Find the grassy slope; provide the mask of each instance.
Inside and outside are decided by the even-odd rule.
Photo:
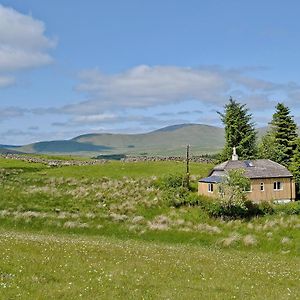
[[[204,125],[191,125],[189,126],[179,127],[173,130],[161,130],[152,132],[147,134],[131,135],[89,135],[76,138],[76,141],[87,142],[97,145],[105,145],[118,148],[119,153],[134,152],[136,153],[141,152],[164,154],[165,153],[178,153],[183,152],[184,146],[189,143],[194,151],[208,152],[219,150],[223,144],[223,129],[216,127]],[[135,148],[129,148],[132,144]]]
[[[80,136],[68,141],[61,141],[45,142],[27,145],[17,149],[29,153],[35,152],[70,153],[85,155],[95,155],[101,153],[107,154],[120,153],[136,154],[147,153],[150,155],[184,155],[185,147],[189,143],[192,147],[193,153],[198,154],[216,152],[220,150],[224,141],[224,136],[223,129],[217,127],[204,125],[190,125],[186,126],[180,126],[176,128],[172,127],[168,129],[156,131],[145,134],[89,134]]]
[[[216,153],[223,147],[224,139],[224,130],[218,127],[199,124],[183,124],[179,125],[171,126],[145,134],[89,134],[78,136],[71,140],[42,142],[21,146],[13,149],[29,153],[44,153],[67,154],[86,156],[95,156],[101,154],[125,154],[138,155],[146,153],[149,155],[184,155],[186,145],[190,143],[192,154],[197,155],[211,153]],[[258,136],[259,138],[266,132],[267,128],[258,128]]]

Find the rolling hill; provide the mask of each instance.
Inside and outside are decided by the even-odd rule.
[[[218,127],[200,124],[181,124],[165,127],[148,133],[140,134],[111,134],[107,133],[95,134],[89,134],[81,135],[70,140],[50,141],[40,142],[19,147],[14,147],[14,150],[30,153],[72,154],[90,156],[102,154],[126,154],[139,155],[143,154],[152,155],[183,155],[187,144],[191,144],[191,150],[193,154],[197,154],[214,153],[218,151],[222,148],[224,141],[224,130]]]
[[[37,153],[91,156],[119,154],[136,155],[159,155],[163,156],[176,155],[185,155],[185,148],[187,144],[191,144],[191,152],[195,155],[216,153],[222,149],[224,142],[224,129],[219,127],[201,124],[180,124],[165,127],[151,132],[140,134],[125,134],[97,133],[81,135],[69,140],[43,141],[22,146],[18,146],[0,145],[2,152],[10,150],[14,151],[18,151],[26,153]],[[258,137],[261,137],[266,131],[268,127],[258,128]]]

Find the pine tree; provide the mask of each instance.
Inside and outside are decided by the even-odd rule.
[[[292,172],[296,185],[298,195],[300,191],[300,139],[299,137],[296,141],[296,147],[293,154],[289,168],[289,170]]]
[[[287,157],[284,151],[284,147],[276,142],[274,130],[270,129],[266,133],[262,138],[260,144],[258,145],[258,149],[259,157],[265,159],[269,159],[276,162],[280,162],[284,160]]]
[[[256,154],[257,154],[256,139],[257,134],[252,121],[252,116],[249,112],[244,103],[243,105],[230,98],[229,103],[224,106],[224,113],[218,112],[225,127],[225,140],[226,138],[225,146],[222,152],[221,157],[222,160],[227,160],[231,159],[232,151],[233,147],[236,147],[237,153],[241,159],[250,159],[255,158]]]
[[[297,126],[293,118],[290,114],[289,108],[282,103],[278,103],[276,107],[276,111],[273,116],[271,123],[271,133],[275,139],[274,144],[274,151],[278,151],[278,148],[281,152],[275,160],[279,163],[288,166],[291,160],[293,153],[296,148],[296,140],[298,136],[297,133]]]

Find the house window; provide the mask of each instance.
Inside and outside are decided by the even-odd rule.
[[[208,185],[208,192],[211,192],[212,194],[213,190],[213,185],[214,184],[210,183]]]
[[[264,183],[262,181],[260,184],[260,191],[264,191]]]
[[[244,191],[247,192],[252,192],[252,185],[250,184],[246,184],[248,185],[244,187]]]
[[[281,182],[277,181],[275,182],[274,183],[274,190],[283,190],[283,186]]]

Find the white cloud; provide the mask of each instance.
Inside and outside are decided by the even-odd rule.
[[[22,14],[11,8],[5,7],[0,4],[0,82],[0,87],[8,84],[1,84],[1,81],[8,78],[5,73],[17,71],[23,69],[36,67],[51,63],[53,60],[47,51],[51,48],[55,47],[56,41],[45,36],[45,26],[43,22],[35,19],[31,16]],[[9,83],[9,84],[13,83],[12,78]]]
[[[105,108],[120,107],[141,108],[184,101],[194,99],[213,102],[220,100],[220,94],[226,93],[230,87],[228,80],[220,72],[203,69],[184,68],[171,66],[156,66],[152,67],[141,65],[118,74],[112,75],[105,75],[96,70],[88,70],[80,73],[80,79],[82,82],[77,86],[77,90],[86,93],[88,96],[90,106],[94,106]],[[68,108],[72,110],[73,106]]]
[[[191,100],[196,100],[202,103],[220,106],[227,102],[229,95],[239,95],[238,100],[249,98],[253,107],[257,104],[268,107],[271,94],[286,87],[282,85],[248,76],[249,70],[227,70],[216,67],[208,67],[194,68],[170,66],[152,66],[141,65],[120,73],[112,75],[107,75],[102,73],[95,69],[81,72],[79,77],[80,81],[76,88],[80,92],[85,94],[86,100],[80,103],[66,106],[61,109],[66,113],[75,114],[93,114],[98,111],[120,110],[126,108],[145,108],[184,102]],[[263,102],[260,101],[264,98]]]
[[[95,115],[87,115],[79,116],[75,117],[72,121],[75,123],[81,123],[88,124],[104,122],[115,121],[117,120],[118,116],[114,114],[97,114]]]
[[[286,95],[286,102],[295,100],[300,94],[300,87],[295,83],[275,83],[270,81],[259,79],[251,74],[252,70],[244,69],[225,69],[218,67],[187,68],[172,66],[146,66],[142,65],[114,75],[103,74],[96,70],[83,71],[80,75],[80,82],[77,87],[86,100],[59,107],[34,108],[23,112],[31,113],[35,115],[42,115],[46,114],[60,116],[51,124],[56,127],[67,128],[93,128],[90,126],[114,126],[119,129],[128,126],[141,126],[145,128],[156,127],[160,124],[171,124],[193,122],[220,124],[216,110],[220,111],[231,96],[238,101],[247,105],[254,116],[262,112],[270,112],[275,106],[277,99],[284,99]],[[4,114],[11,118],[19,116],[17,112],[8,116],[9,111]]]

